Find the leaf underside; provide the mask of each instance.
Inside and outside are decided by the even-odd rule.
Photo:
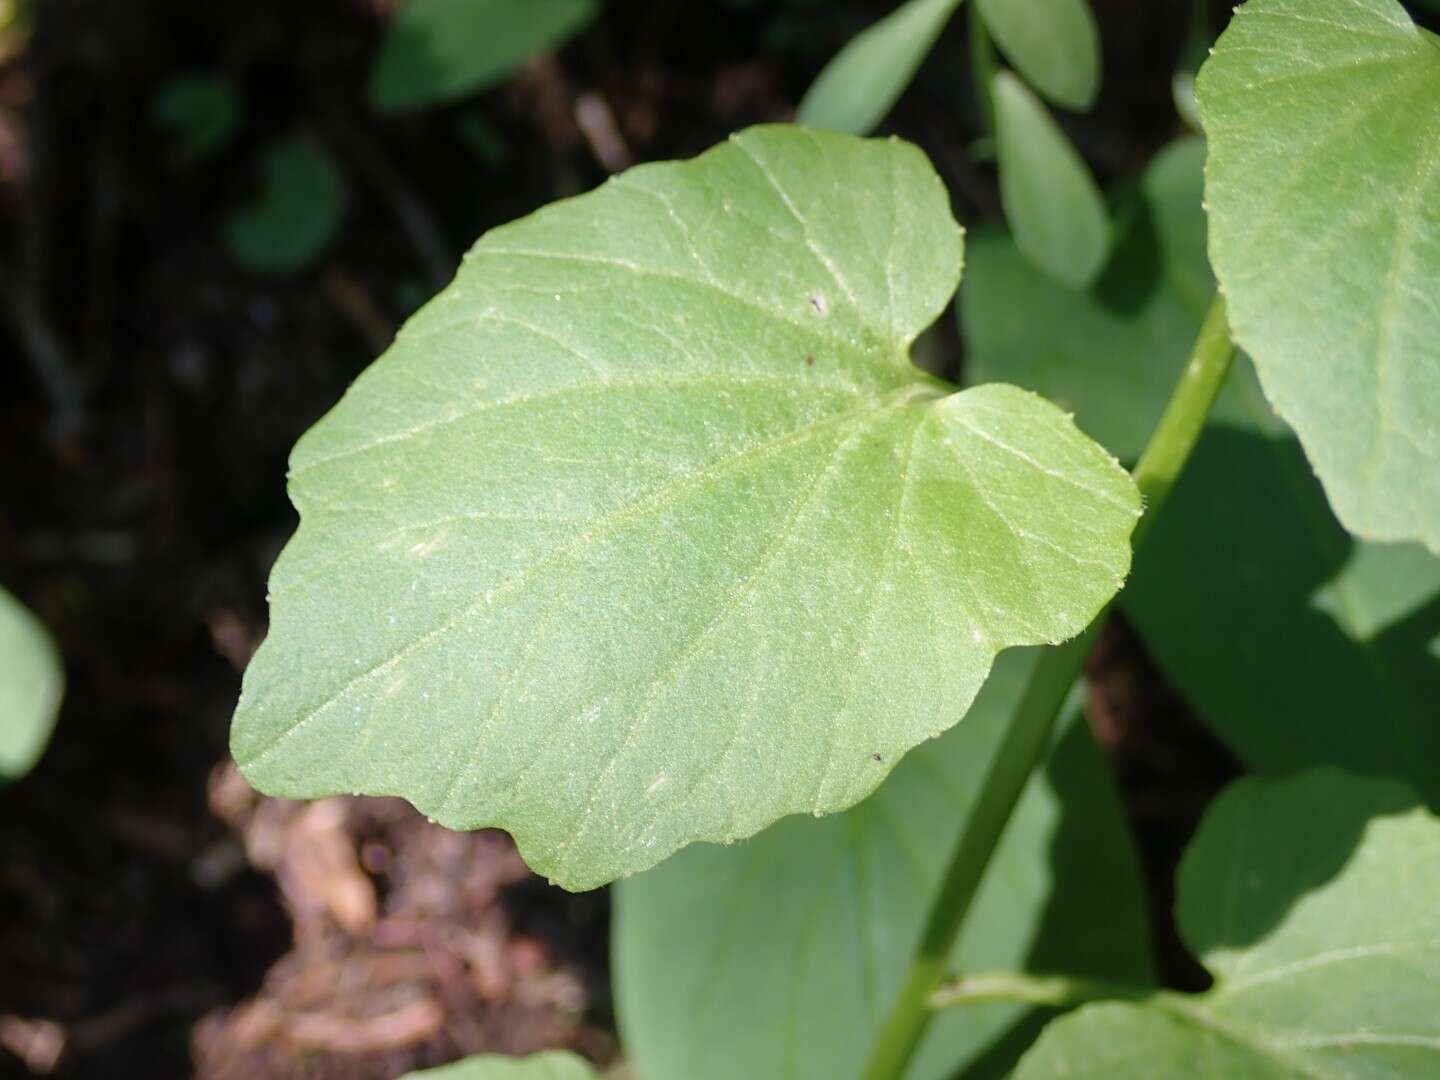
[[[1434,900],[1440,885],[1440,820],[1413,805],[1414,797],[1403,785],[1323,770],[1284,781],[1243,780],[1224,793],[1207,814],[1180,871],[1178,915],[1182,934],[1217,979],[1213,988],[1201,995],[1162,995],[1141,1004],[1111,1003],[1088,1006],[1050,1025],[1016,1072],[1018,1080],[1065,1076],[1087,1078],[1174,1077],[1180,1080],[1237,1077],[1336,1080],[1432,1076],[1440,1067],[1440,920]]]
[[[1293,425],[1343,524],[1355,534],[1378,540],[1419,540],[1440,553],[1440,287],[1440,41],[1418,28],[1396,0],[1253,0],[1240,8],[1198,78],[1198,100],[1210,144],[1207,178],[1212,260],[1227,294],[1234,336],[1254,359],[1265,391],[1279,415]]]
[[[1080,631],[1123,581],[1138,498],[1127,475],[1057,409],[1028,393],[996,384],[955,394],[908,363],[909,342],[945,306],[959,274],[960,238],[940,182],[919,152],[905,145],[774,126],[749,130],[690,163],[641,166],[584,195],[487,234],[470,254],[453,284],[408,324],[391,350],[295,448],[290,491],[303,523],[271,574],[272,632],[248,670],[231,737],[237,763],[260,790],[298,798],[346,792],[400,794],[451,828],[507,827],[532,866],[569,888],[591,887],[654,864],[688,842],[746,837],[786,813],[842,810],[873,790],[903,752],[962,717],[1001,647],[1061,640]]]

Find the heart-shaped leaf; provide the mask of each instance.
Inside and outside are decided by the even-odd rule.
[[[372,104],[378,110],[388,112],[419,108],[465,97],[504,79],[539,51],[556,46],[584,28],[599,11],[595,0],[405,0],[390,22],[371,75],[369,91]]]
[[[452,828],[507,827],[531,865],[569,888],[586,888],[653,865],[687,842],[743,838],[787,813],[843,810],[873,790],[905,751],[961,718],[1000,648],[1060,640],[1081,630],[1123,581],[1139,499],[1129,476],[1050,403],[1002,384],[954,393],[907,361],[912,338],[943,309],[958,278],[961,241],[942,186],[921,154],[907,145],[774,126],[749,130],[691,163],[648,165],[482,238],[452,285],[407,325],[393,348],[295,448],[290,489],[303,523],[272,572],[272,632],[248,670],[231,742],[239,766],[262,791],[298,797],[357,791],[402,795]]]
[[[1212,151],[1206,172],[1213,263],[1227,295],[1235,339],[1253,356],[1265,391],[1280,416],[1292,424],[1342,523],[1357,535],[1384,540],[1418,539],[1440,553],[1440,282],[1440,40],[1417,27],[1396,0],[1250,0],[1237,13],[1198,78],[1198,100]]]
[[[850,134],[867,134],[885,117],[906,88],[961,0],[909,0],[851,40],[821,71],[799,105],[797,119],[804,124]]]
[[[909,754],[877,793],[845,813],[824,819],[790,818],[738,846],[694,846],[663,865],[619,885],[614,933],[615,991],[624,1044],[639,1076],[709,1080],[855,1077],[900,982],[948,859],[1035,664],[1037,650],[1003,653],[962,725]],[[1139,982],[1150,979],[1143,884],[1115,794],[1083,721],[1069,724],[1016,808],[953,957],[962,971],[1023,967]],[[982,1056],[1003,1057],[1007,1033],[1027,1019],[1024,1007],[1001,1004],[939,1013],[908,1080],[945,1080]],[[696,1047],[728,1046],[725,1054],[696,1054]]]
[[[0,588],[0,785],[25,775],[37,762],[50,738],[63,694],[63,673],[57,652],[49,634],[35,616],[8,592]]]
[[[1213,989],[1201,995],[1160,994],[1140,1004],[1110,1003],[1088,1006],[1051,1024],[1016,1072],[1018,1080],[1049,1078],[1181,1078],[1236,1077],[1294,1080],[1432,1076],[1440,1069],[1440,890],[1440,821],[1427,811],[1413,808],[1414,798],[1402,785],[1322,771],[1285,781],[1241,781],[1225,792],[1206,816],[1181,869],[1178,916],[1183,935],[1216,977]]]
[[[496,1055],[475,1056],[441,1067],[408,1073],[400,1080],[594,1080],[596,1074],[587,1062],[568,1052],[549,1051],[522,1058],[512,1058]]]

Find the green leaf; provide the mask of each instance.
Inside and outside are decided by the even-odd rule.
[[[1403,786],[1325,770],[1282,782],[1241,781],[1224,793],[1208,813],[1180,871],[1178,915],[1182,934],[1216,977],[1213,989],[1201,995],[1160,994],[1142,1004],[1093,1004],[1052,1023],[1022,1062],[1016,1079],[1145,1077],[1354,1078],[1430,1076],[1440,1069],[1440,886],[1440,823],[1427,811],[1412,808],[1414,799]]]
[[[712,1080],[854,1076],[898,986],[948,857],[1038,656],[1032,649],[1004,653],[974,705],[958,728],[912,752],[876,793],[853,809],[821,821],[787,818],[750,841],[732,847],[696,846],[618,888],[614,940],[617,1008],[626,1049],[640,1076]],[[954,955],[962,971],[1024,965],[1144,982],[1150,979],[1143,884],[1115,794],[1083,721],[1068,726],[1016,809]],[[931,1029],[909,1080],[942,1080],[989,1051],[1026,1016],[1025,1008],[1001,1004],[945,1011]],[[721,1045],[726,1054],[697,1055],[695,1048]]]
[[[20,778],[30,771],[41,756],[53,730],[63,693],[64,676],[59,657],[52,640],[42,624],[6,590],[0,588],[0,785]]]
[[[1185,138],[1160,153],[1145,172],[1137,198],[1117,215],[1117,247],[1101,278],[1088,290],[1078,291],[1045,274],[1021,253],[1014,239],[998,227],[976,231],[968,245],[969,271],[958,298],[967,349],[967,378],[973,382],[1008,381],[1032,389],[1075,412],[1077,424],[1123,460],[1135,460],[1151,435],[1187,358],[1214,288],[1204,251],[1206,223],[1201,205],[1204,142]]]
[[[1000,72],[994,79],[996,145],[1002,204],[1021,251],[1054,277],[1075,289],[1082,288],[1097,276],[1109,252],[1112,231],[1104,201],[1088,167],[1040,101],[1012,73]]]
[[[1281,774],[1324,763],[1406,778],[1440,806],[1440,732],[1433,715],[1440,684],[1440,562],[1417,547],[1353,543],[1335,520],[1289,429],[1271,414],[1247,361],[1240,359],[1177,489],[1151,533],[1121,600],[1159,666],[1205,720],[1252,769]],[[1114,256],[1098,284],[1084,294],[1067,290],[1030,267],[1003,232],[981,232],[968,245],[970,271],[960,296],[971,378],[1016,382],[1075,410],[1077,424],[1124,460],[1137,456],[1161,412],[1195,337],[1211,285],[1203,249],[1205,225],[1201,204],[1203,142],[1189,138],[1159,154],[1141,181],[1138,209],[1118,216],[1123,226]]]
[[[1240,8],[1199,77],[1198,99],[1211,146],[1207,177],[1213,262],[1226,291],[1235,339],[1254,357],[1264,389],[1279,415],[1292,424],[1342,523],[1355,534],[1379,540],[1419,540],[1440,553],[1440,288],[1440,41],[1417,28],[1396,0],[1253,0]]]
[[[468,256],[455,282],[406,326],[390,351],[295,448],[290,489],[303,523],[272,572],[272,632],[247,672],[231,746],[244,772],[262,791],[302,798],[349,791],[402,795],[452,828],[508,827],[531,865],[569,888],[587,888],[655,864],[688,842],[746,837],[787,813],[844,810],[874,789],[904,752],[962,717],[1000,648],[1064,639],[1080,631],[1123,581],[1138,498],[1130,478],[1055,407],[1011,386],[985,386],[955,394],[908,362],[911,341],[944,307],[959,275],[960,237],[939,179],[914,147],[782,127],[753,128],[691,162],[641,166],[583,196],[487,234]]]
[[[233,81],[227,77],[213,74],[196,74],[173,78],[162,87],[152,103],[151,116],[156,125],[168,130],[183,142],[188,156],[196,160],[221,149],[233,136],[239,125],[241,114],[241,102]]]
[[[798,106],[798,122],[814,127],[858,135],[868,133],[881,121],[901,96],[961,0],[909,0],[851,40],[823,69]]]
[[[386,112],[414,109],[463,98],[502,81],[534,55],[557,46],[587,27],[599,10],[595,0],[419,0],[407,0],[391,20],[371,74],[369,93],[373,108]]]
[[[267,151],[263,163],[264,188],[254,203],[235,214],[227,223],[224,236],[232,256],[242,267],[257,273],[284,275],[298,272],[318,258],[333,241],[343,221],[347,203],[344,182],[334,161],[326,151],[305,139],[295,138],[276,143]]]
[[[1144,548],[1122,602],[1154,657],[1177,688],[1252,769],[1281,774],[1321,763],[1409,779],[1433,805],[1440,805],[1440,730],[1434,711],[1440,696],[1440,560],[1418,546],[1353,542],[1338,524],[1293,435],[1270,416],[1252,380],[1241,380],[1228,395],[1238,406],[1208,429]]]
[[[1086,0],[976,0],[981,16],[999,48],[1030,84],[1054,104],[1074,110],[1087,110],[1093,104],[1099,88],[1101,63],[1099,31]]]
[[[445,1066],[408,1073],[399,1080],[594,1080],[596,1074],[588,1063],[568,1052],[550,1051],[532,1055],[523,1059],[492,1055],[473,1056]]]

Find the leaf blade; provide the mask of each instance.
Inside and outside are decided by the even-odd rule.
[[[1138,500],[1128,476],[1051,405],[1011,387],[980,387],[955,396],[905,361],[907,342],[944,307],[960,266],[959,238],[937,177],[914,149],[783,127],[751,130],[692,163],[652,166],[482,238],[453,285],[409,324],[393,349],[295,449],[291,493],[303,525],[272,571],[272,634],[247,673],[231,747],[247,776],[265,790],[309,797],[338,790],[401,794],[451,827],[507,826],[531,864],[575,889],[648,867],[689,841],[747,836],[785,813],[842,809],[873,789],[899,754],[962,716],[998,648],[1076,634],[1123,581]]]
[[[1089,1005],[1050,1025],[1016,1072],[1022,1080],[1055,1075],[1197,1077],[1222,1074],[1285,1078],[1423,1075],[1434,1068],[1440,1049],[1435,971],[1440,970],[1440,925],[1431,899],[1440,881],[1440,820],[1416,806],[1413,794],[1401,783],[1357,778],[1334,770],[1320,770],[1282,781],[1241,780],[1227,789],[1208,812],[1180,869],[1178,912],[1182,933],[1216,976],[1215,988],[1200,995],[1160,994],[1146,1003]]]
[[[1111,245],[1111,227],[1104,201],[1087,165],[1034,94],[1010,72],[999,72],[994,79],[996,142],[1002,203],[1021,250],[1054,277],[1075,289],[1083,288],[1101,271]]]
[[[1101,62],[1098,26],[1086,0],[976,0],[985,24],[998,46],[1024,78],[1051,102],[1079,112],[1091,108],[1099,91]]]
[[[902,94],[961,0],[910,0],[853,38],[825,67],[807,91],[798,108],[796,121],[809,126],[856,135],[867,134],[882,120]]]
[[[1198,78],[1198,97],[1211,148],[1206,187],[1212,216],[1211,256],[1228,295],[1236,340],[1254,357],[1267,397],[1295,429],[1341,521],[1356,535],[1377,540],[1418,540],[1440,553],[1440,303],[1428,285],[1440,271],[1440,154],[1440,49],[1393,0],[1327,0],[1302,6],[1285,0],[1255,0],[1241,8]]]

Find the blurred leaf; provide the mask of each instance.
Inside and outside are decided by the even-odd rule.
[[[1423,1077],[1440,1073],[1440,850],[1440,821],[1414,804],[1404,786],[1322,771],[1285,781],[1242,780],[1223,793],[1207,814],[1180,870],[1178,914],[1182,935],[1215,976],[1215,987],[1201,995],[1160,994],[1139,1004],[1110,1003],[1087,1006],[1052,1023],[1022,1061],[1016,1080],[1155,1078],[1186,1080],[1225,1077],[1289,1080]]]
[[[226,224],[225,239],[234,260],[252,272],[284,275],[300,271],[322,254],[339,232],[346,210],[346,194],[343,179],[331,155],[306,139],[294,138],[274,144],[266,153],[262,164],[263,188],[255,202],[233,215]]]
[[[1377,540],[1419,540],[1440,554],[1440,172],[1440,39],[1419,29],[1395,0],[1253,0],[1239,8],[1198,78],[1199,103],[1212,150],[1206,175],[1214,265],[1228,297],[1230,322],[1237,341],[1253,357],[1264,388],[1277,413],[1293,426],[1342,523],[1355,534]]]
[[[152,101],[152,120],[182,142],[189,158],[201,158],[218,150],[228,143],[238,128],[241,116],[241,102],[233,81],[227,77],[213,74],[198,74],[170,79]]]
[[[371,74],[370,99],[374,109],[385,112],[414,109],[451,101],[479,92],[506,78],[533,56],[563,43],[586,27],[600,10],[596,0],[407,0],[391,19]]]
[[[1191,0],[1190,26],[1172,77],[1172,96],[1178,116],[1192,131],[1199,132],[1203,129],[1195,93],[1196,75],[1207,58],[1214,39],[1210,23],[1211,5],[1203,0]]]
[[[1020,250],[1059,281],[1079,290],[1091,282],[1105,263],[1111,240],[1111,229],[1104,201],[1086,164],[1042,104],[1012,73],[1002,72],[995,77],[996,144],[1002,202]]]
[[[1093,105],[1100,83],[1101,59],[1099,33],[1087,0],[974,0],[995,43],[1026,81],[1053,103],[1074,110],[1087,110]]]
[[[30,771],[42,755],[52,733],[63,693],[64,677],[59,656],[48,633],[38,619],[7,591],[0,589],[0,785],[18,779]]]
[[[1139,498],[1128,475],[1049,403],[1008,386],[952,390],[910,363],[911,342],[947,306],[959,275],[962,240],[941,181],[915,147],[775,125],[750,129],[692,161],[650,164],[486,235],[468,255],[454,283],[407,325],[391,350],[295,448],[289,488],[302,524],[271,573],[271,632],[247,671],[231,747],[250,782],[269,793],[310,798],[339,791],[401,794],[451,827],[508,827],[530,864],[572,890],[648,868],[691,841],[743,838],[788,813],[844,810],[871,792],[905,752],[961,718],[1000,650],[1078,634],[1124,580]]]
[[[445,1066],[408,1073],[399,1080],[595,1080],[596,1074],[589,1064],[582,1059],[568,1052],[548,1051],[521,1058],[487,1055],[473,1056]]]
[[[1024,256],[1011,236],[996,226],[975,231],[967,244],[968,271],[959,298],[969,383],[1003,381],[1025,386],[1074,411],[1078,425],[1123,460],[1134,461],[1151,435],[1192,346],[1213,289],[1205,254],[1205,221],[1202,204],[1204,141],[1190,138],[1171,145],[1155,157],[1141,181],[1138,194],[1118,214],[1116,248],[1100,280],[1083,292],[1058,282]]]
[[[913,76],[961,0],[910,0],[856,36],[827,64],[806,93],[798,108],[798,123],[853,134],[867,134],[885,117],[910,83]]]
[[[716,1080],[854,1076],[903,975],[944,867],[1039,654],[1035,649],[1002,653],[974,706],[955,730],[912,751],[876,793],[844,814],[817,821],[805,816],[783,820],[753,839],[731,847],[694,846],[665,864],[618,886],[614,939],[617,1007],[624,1043],[639,1076]],[[1046,767],[1036,773],[1009,824],[954,955],[961,970],[1023,967],[1030,960],[1045,970],[1149,982],[1147,920],[1139,867],[1104,763],[1082,720],[1065,726]],[[940,1013],[908,1078],[942,1080],[989,1051],[1028,1014],[1024,1007],[996,1003]],[[724,1054],[696,1055],[695,1047],[726,1046]]]

